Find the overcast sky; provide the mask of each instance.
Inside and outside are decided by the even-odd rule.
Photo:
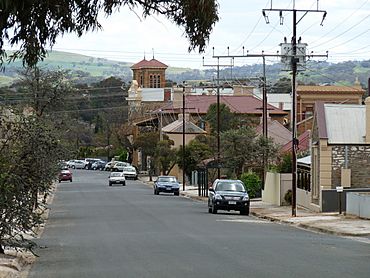
[[[230,46],[230,54],[242,54],[242,46],[251,53],[259,53],[263,50],[267,53],[276,53],[285,36],[290,41],[292,34],[292,13],[284,12],[284,25],[279,25],[279,12],[267,12],[270,24],[266,24],[262,12],[262,8],[270,8],[270,0],[219,0],[219,13],[220,19],[215,26],[205,53],[200,55],[194,52],[189,54],[187,50],[189,43],[183,34],[183,30],[159,15],[143,19],[136,14],[126,8],[121,9],[109,18],[101,18],[103,30],[86,34],[79,38],[74,35],[66,35],[58,39],[54,49],[110,59],[135,63],[141,60],[145,55],[147,59],[151,58],[153,50],[155,58],[170,66],[179,67],[186,67],[202,69],[202,56],[204,55],[206,63],[211,64],[216,63],[212,58],[212,47],[215,47],[215,54],[227,54],[227,47]],[[318,54],[324,54],[328,49],[329,53],[328,62],[370,59],[370,0],[302,0],[295,0],[295,9],[316,9],[318,4],[320,10],[327,10],[327,15],[321,27],[322,13],[309,13],[302,18],[297,27],[297,35],[302,37],[302,42],[308,43],[308,50]],[[274,9],[293,8],[294,0],[274,0],[272,5]],[[235,60],[235,65],[251,64],[261,62],[257,59],[245,58]],[[298,13],[298,20],[302,17],[304,13]],[[278,60],[275,58],[270,58],[270,63]]]

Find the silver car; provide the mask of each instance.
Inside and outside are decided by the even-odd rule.
[[[124,186],[126,185],[126,181],[123,172],[112,172],[109,177],[109,186],[112,186],[114,184],[122,184]]]

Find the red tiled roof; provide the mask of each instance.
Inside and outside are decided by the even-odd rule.
[[[250,95],[244,96],[220,96],[220,103],[224,103],[230,108],[231,112],[242,114],[253,114],[262,115],[262,100]],[[186,112],[193,113],[206,114],[210,105],[217,102],[217,97],[214,95],[187,95],[186,98]],[[268,104],[268,110],[269,114],[286,115],[289,113]],[[175,109],[172,104],[162,109],[163,113],[169,112],[170,114]]]
[[[143,60],[137,63],[132,66],[131,65],[131,69],[135,69],[150,68],[168,68],[168,66],[161,62],[153,58],[154,59],[149,60],[149,61],[144,58]]]
[[[351,93],[358,94],[360,93],[362,94],[366,91],[361,88],[361,87],[356,85],[354,86],[318,86],[302,85],[298,85],[297,89],[297,93],[323,93],[327,94],[334,93],[332,94],[343,93]]]

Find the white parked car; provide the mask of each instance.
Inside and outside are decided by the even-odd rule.
[[[135,167],[131,166],[126,166],[128,167],[124,167],[122,171],[123,172],[126,179],[132,179],[136,180],[138,179],[138,175],[136,170]]]
[[[85,162],[82,160],[74,160],[71,164],[71,168],[74,169],[84,169],[85,166]]]
[[[109,186],[112,186],[114,184],[122,184],[124,186],[126,185],[126,181],[123,172],[112,172],[109,177]]]
[[[117,171],[122,172],[125,167],[132,166],[129,163],[125,162],[116,162],[112,168],[112,171],[115,171],[113,172]]]

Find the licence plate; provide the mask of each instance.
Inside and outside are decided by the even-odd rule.
[[[229,201],[229,204],[232,205],[236,205],[236,201]]]
[[[172,190],[172,188],[166,188],[166,190]]]

